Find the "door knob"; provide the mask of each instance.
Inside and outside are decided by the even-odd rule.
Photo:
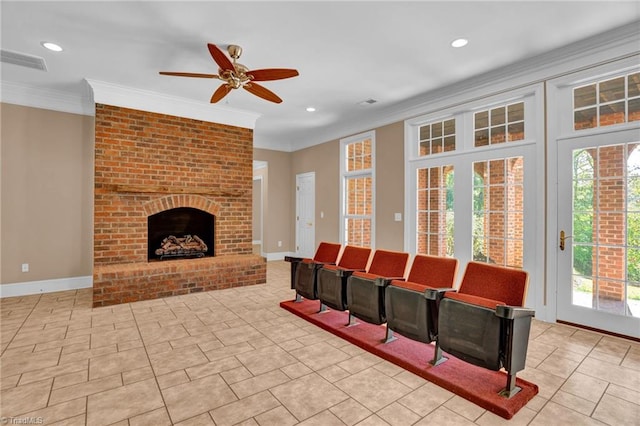
[[[564,230],[561,230],[560,233],[560,242],[559,244],[560,250],[564,251],[565,249],[565,241],[573,236],[566,236]]]

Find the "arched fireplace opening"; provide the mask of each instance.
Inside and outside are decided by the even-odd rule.
[[[185,258],[210,257],[215,255],[214,245],[215,241],[215,216],[205,211],[189,207],[177,207],[148,216],[148,260],[153,261]]]

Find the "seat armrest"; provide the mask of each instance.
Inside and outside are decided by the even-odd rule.
[[[289,256],[285,256],[284,259],[287,262],[294,263],[298,263],[302,261],[304,259],[301,257]]]
[[[457,290],[453,288],[429,288],[424,291],[423,295],[426,299],[431,300],[439,301],[444,297],[445,293],[450,292],[454,292]]]
[[[307,264],[309,269],[319,269],[323,267],[325,265],[335,265],[335,263],[329,262],[322,262],[314,261]]]
[[[501,318],[508,319],[513,319],[525,317],[531,317],[535,315],[535,310],[529,308],[519,307],[501,305],[496,307],[495,315]]]
[[[379,287],[386,287],[390,285],[391,281],[395,280],[400,281],[405,281],[404,277],[376,277],[374,284]]]
[[[347,278],[353,274],[355,272],[365,272],[365,270],[361,269],[337,269],[336,271],[336,275],[340,277],[347,277]]]

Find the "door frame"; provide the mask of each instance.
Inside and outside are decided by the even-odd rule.
[[[572,250],[561,251],[557,246],[557,271],[556,280],[558,284],[557,294],[558,320],[582,325],[593,328],[606,330],[618,334],[635,337],[640,337],[639,318],[624,316],[572,304],[572,296],[571,273],[566,268],[566,262],[572,263]],[[558,140],[562,146],[557,149],[558,155],[559,164],[566,164],[567,160],[572,161],[572,155],[573,151],[584,147],[617,145],[629,142],[633,142],[634,136],[640,140],[633,129],[616,129],[609,132],[562,139]],[[571,170],[558,170],[559,178],[557,188],[559,201],[557,221],[558,229],[563,230],[572,235],[571,225],[572,217],[572,200],[564,190],[561,194],[561,189],[567,189],[566,185],[571,185],[572,177],[570,182],[561,182],[559,177],[571,175]],[[566,244],[571,248],[573,239]],[[559,241],[558,234],[555,242]]]
[[[295,233],[295,252],[300,253],[299,247],[300,245],[300,222],[299,218],[300,210],[299,183],[301,179],[306,178],[313,178],[313,191],[312,195],[313,201],[313,206],[312,211],[314,212],[313,229],[313,243],[310,252],[312,255],[315,250],[315,222],[316,224],[315,215],[315,172],[308,172],[304,173],[296,174],[296,192],[296,210]]]
[[[577,133],[573,128],[573,97],[566,94],[574,87],[589,82],[607,78],[607,76],[625,72],[638,67],[636,58],[632,57],[604,64],[561,76],[557,78],[548,80],[545,84],[546,102],[546,172],[546,233],[545,256],[546,266],[545,270],[547,285],[545,295],[547,308],[544,316],[539,318],[548,322],[554,322],[558,321],[559,261],[560,251],[558,246],[560,229],[559,216],[560,212],[558,191],[559,179],[558,142],[580,137],[610,134],[614,132],[632,129],[640,129],[640,122],[624,123],[615,126],[583,130]]]

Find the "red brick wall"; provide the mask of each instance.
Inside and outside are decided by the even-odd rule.
[[[253,131],[249,129],[100,104],[96,104],[95,129],[94,257],[94,306],[102,306],[228,287],[264,283],[266,279],[266,265],[263,258],[252,254],[252,221]],[[215,258],[187,259],[147,263],[147,217],[151,214],[177,207],[194,207],[215,215]],[[165,190],[159,193],[137,192],[116,185],[134,185],[152,187],[179,187],[177,191]],[[213,194],[200,194],[201,191],[214,191]]]
[[[244,191],[240,196],[214,195],[197,196],[180,195],[184,200],[183,206],[191,206],[199,196],[216,207],[216,244],[215,251],[216,255],[247,254],[252,252],[252,167],[253,151],[252,130],[248,129],[172,116],[105,105],[96,104],[95,149],[94,265],[147,261],[147,208],[162,199],[177,194],[152,194],[115,192],[112,185],[154,185]]]

